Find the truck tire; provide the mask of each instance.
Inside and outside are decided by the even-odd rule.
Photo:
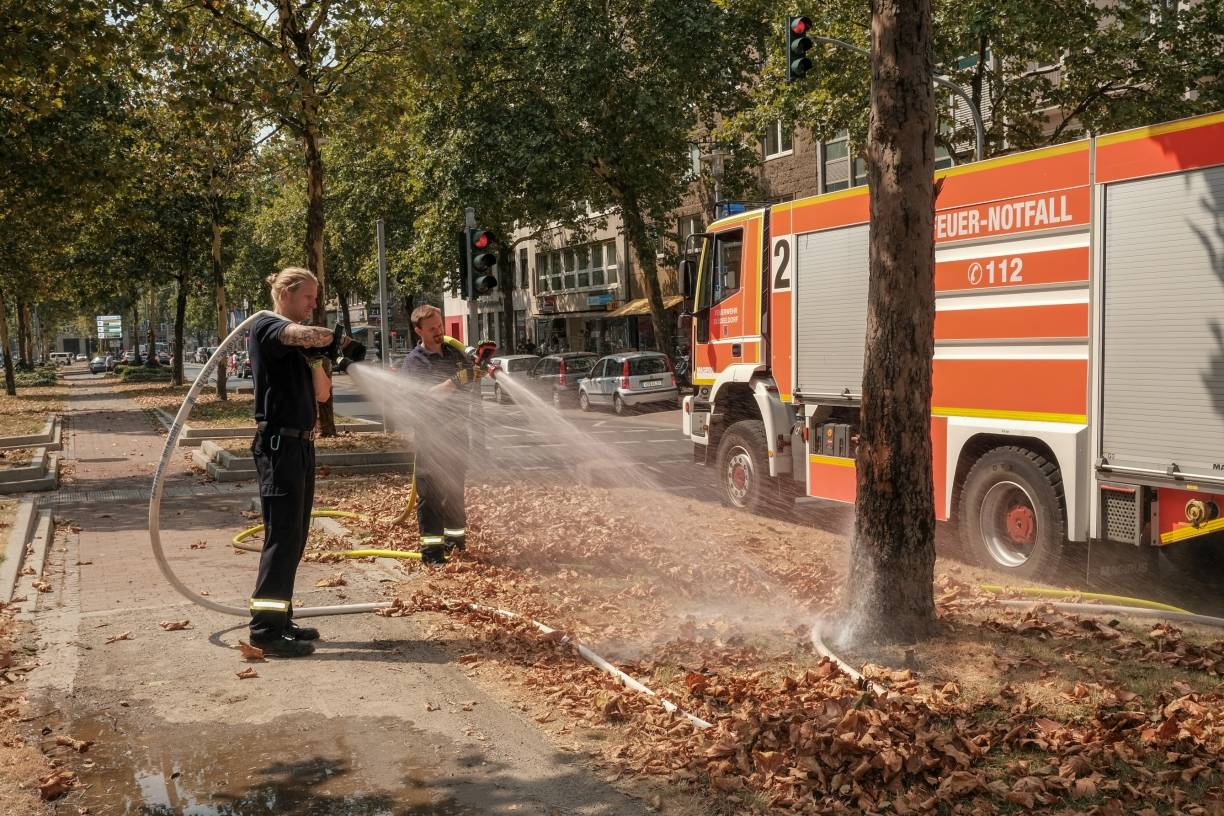
[[[720,494],[725,504],[755,513],[762,509],[768,489],[766,483],[769,478],[768,452],[763,422],[759,420],[742,420],[731,425],[723,435],[718,447],[716,472],[720,487]]]
[[[972,561],[1021,579],[1051,578],[1059,570],[1066,542],[1065,499],[1061,473],[1056,465],[1037,453],[1018,446],[1008,446],[990,450],[974,464],[963,484],[960,505],[960,531],[965,553]]]

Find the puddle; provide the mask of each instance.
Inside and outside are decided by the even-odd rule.
[[[80,778],[84,787],[75,804],[89,807],[92,813],[121,816],[409,816],[464,816],[478,812],[457,804],[448,790],[449,783],[439,768],[455,756],[453,743],[413,728],[396,718],[322,718],[315,715],[285,716],[261,725],[190,723],[133,723],[104,715],[75,719],[65,730],[76,738],[96,741],[81,758]]]

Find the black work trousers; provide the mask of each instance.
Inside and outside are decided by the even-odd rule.
[[[441,450],[429,445],[423,446],[416,456],[414,476],[416,484],[418,522],[422,549],[446,543],[452,545],[463,542],[466,520],[464,497],[466,473],[466,437],[462,446]]]
[[[257,433],[251,448],[258,475],[265,537],[255,589],[250,602],[251,615],[250,632],[253,637],[276,636],[284,631],[292,616],[292,601],[296,572],[304,551],[310,527],[315,475],[315,449],[312,441],[263,433]]]

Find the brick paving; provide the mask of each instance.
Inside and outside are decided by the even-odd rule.
[[[73,478],[53,495],[39,498],[39,506],[54,507],[60,528],[76,539],[69,542],[79,562],[79,610],[84,614],[123,610],[168,607],[184,603],[161,574],[151,553],[147,514],[153,472],[166,440],[148,414],[132,399],[90,378],[68,376],[71,390],[66,408],[69,419],[63,455],[73,464]],[[256,553],[236,552],[227,545],[236,531],[251,522],[240,514],[249,507],[253,491],[251,483],[227,484],[205,483],[187,468],[182,448],[171,461],[160,516],[161,541],[177,575],[189,586],[221,602],[244,606],[258,561]],[[304,565],[299,577],[303,586],[310,586],[322,567]]]

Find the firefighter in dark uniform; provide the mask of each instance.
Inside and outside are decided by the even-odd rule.
[[[256,434],[251,447],[258,475],[265,537],[256,585],[250,601],[250,642],[271,656],[292,657],[310,655],[320,634],[315,628],[297,626],[292,619],[292,601],[296,571],[305,548],[313,505],[317,400],[327,400],[331,382],[323,366],[323,349],[333,343],[333,333],[325,328],[301,325],[313,313],[318,291],[317,279],[308,270],[290,267],[268,277],[276,314],[262,315],[251,326],[249,349],[255,396]]]
[[[421,402],[415,438],[416,452],[414,474],[417,495],[420,548],[423,563],[442,564],[450,551],[465,548],[466,520],[464,494],[469,443],[469,433],[474,401],[479,399],[476,363],[464,352],[462,345],[445,336],[441,312],[435,306],[421,305],[412,312],[411,320],[421,340],[405,359],[401,367],[406,374],[430,384]]]

